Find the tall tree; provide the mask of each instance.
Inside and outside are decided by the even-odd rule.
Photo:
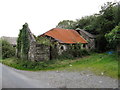
[[[64,21],[60,21],[56,27],[59,28],[70,29],[74,29],[75,27],[75,22],[71,20],[62,20]]]
[[[76,22],[77,26],[76,24],[76,28],[80,28],[83,29],[87,26],[91,25],[91,22],[93,22],[95,18],[95,16],[93,15],[89,16],[87,16],[80,18],[82,19],[77,19]]]
[[[115,7],[114,5],[113,12],[114,10],[114,14],[115,24],[118,25],[120,21],[120,2],[117,2]]]
[[[97,19],[97,22],[98,28],[96,29],[99,34],[98,35],[96,41],[97,39],[96,43],[97,41],[97,47],[98,51],[105,51],[107,47],[106,48],[107,44],[107,41],[105,37],[105,34],[110,32],[115,26],[115,24],[114,15],[113,8],[115,4],[116,3],[108,2],[105,4],[103,4],[105,5],[100,8],[103,10],[100,11],[100,15]]]
[[[111,30],[117,26],[118,24],[119,22],[120,24],[120,2],[115,3],[109,2],[105,3],[102,7],[101,5],[101,9],[98,14],[93,15],[89,16],[82,17],[81,19],[77,19],[74,24],[71,25],[73,25],[72,28],[74,29],[78,28],[83,29],[91,33],[96,35],[97,36],[96,40],[98,51],[102,51],[106,50],[107,43],[108,43],[106,39],[105,34],[111,32]],[[71,27],[68,22],[70,20],[65,21],[67,20],[64,21],[63,19],[62,23],[61,21],[58,26],[61,26],[59,27],[68,29],[70,27],[71,29]]]

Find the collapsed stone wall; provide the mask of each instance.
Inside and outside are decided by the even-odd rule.
[[[67,46],[63,44],[61,44],[56,40],[52,38],[47,36],[47,38],[48,40],[49,38],[48,43],[50,39],[50,44],[40,43],[42,42],[37,41],[37,39],[32,33],[29,28],[27,23],[26,23],[23,25],[22,34],[24,30],[24,34],[25,32],[28,33],[23,36],[25,36],[24,39],[25,39],[24,42],[24,43],[22,43],[20,43],[22,47],[23,46],[25,42],[25,44],[29,47],[27,47],[28,49],[25,51],[28,53],[25,53],[26,58],[27,56],[26,60],[35,61],[41,61],[55,59],[65,51],[67,50]],[[22,48],[21,47],[17,55],[20,54],[21,57],[19,58],[23,59],[21,51],[24,49]],[[41,41],[43,40],[47,40],[45,39],[40,39]],[[28,41],[27,45],[26,43],[26,39]],[[26,47],[25,46],[24,50],[26,48]]]

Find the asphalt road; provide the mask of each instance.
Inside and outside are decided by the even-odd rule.
[[[35,72],[29,71],[18,70],[7,66],[3,65],[0,64],[0,73],[3,73],[1,74],[0,75],[0,81],[3,81],[0,84],[2,84],[2,88],[118,88],[118,81],[119,80],[104,76],[97,76],[93,74],[90,72],[85,71],[81,72],[76,72],[60,71],[39,71]]]
[[[2,70],[2,89],[3,88],[46,88],[44,87],[49,88],[50,88],[49,84],[48,86],[46,82],[34,79],[28,77],[24,75],[17,72],[16,73],[17,70],[4,65],[0,65],[0,70],[2,67],[2,69],[0,72],[1,73]]]

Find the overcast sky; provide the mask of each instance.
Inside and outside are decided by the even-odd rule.
[[[39,35],[55,27],[60,21],[65,20],[75,20],[87,15],[91,15],[99,12],[101,5],[102,5],[106,2],[110,1],[114,2],[115,1],[120,1],[118,0],[0,0],[0,36],[10,36],[14,37],[18,36],[19,30],[20,29],[21,29],[23,24],[26,22],[28,23],[31,30],[33,34],[38,35]]]

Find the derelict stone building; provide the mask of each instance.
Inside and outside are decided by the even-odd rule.
[[[55,28],[52,29],[45,33],[39,36],[40,37],[46,37],[52,41],[50,42],[56,42],[57,43],[56,48],[53,48],[56,49],[56,53],[59,55],[63,54],[61,53],[65,51],[69,48],[69,45],[76,44],[80,43],[85,44],[88,42],[80,35],[79,34],[77,31],[70,29]],[[54,52],[53,50],[52,50],[50,54]],[[51,57],[53,56],[51,55],[50,55]]]
[[[39,36],[38,37],[38,38],[45,37],[50,40],[51,43],[56,43],[53,47],[49,45],[41,44],[37,42],[34,36],[31,32],[29,28],[29,27],[27,28],[29,39],[29,45],[30,43],[29,48],[28,55],[28,59],[32,61],[36,61],[47,60],[54,59],[56,55],[60,55],[65,51],[68,49],[70,44],[74,44],[81,43],[86,44],[87,42],[83,37],[78,34],[80,33],[78,33],[74,30],[62,29],[58,28],[54,28],[43,34]]]
[[[31,32],[28,26],[27,27],[26,29],[28,33],[29,46],[28,55],[28,60],[34,61],[49,60],[53,59],[57,56],[55,55],[60,55],[69,48],[70,45],[76,45],[80,43],[81,43],[87,47],[95,48],[94,47],[94,41],[93,37],[88,38],[88,35],[85,35],[87,34],[83,32],[85,31],[80,31],[78,32],[75,30],[68,29],[54,28],[46,32],[41,35],[40,34],[37,38],[45,37],[46,38],[50,40],[51,44],[53,44],[53,46],[51,45],[42,44],[37,41],[36,38]],[[88,41],[86,41],[87,39]],[[89,45],[88,43],[89,42]]]
[[[28,56],[28,60],[35,61],[48,60],[49,60],[50,55],[49,51],[50,53],[49,49],[50,51],[49,47],[50,48],[49,46],[43,44],[39,44],[36,40],[34,36],[31,32],[29,28],[28,26],[27,30],[29,33],[28,37],[29,35],[28,39],[29,37],[29,47]]]
[[[26,22],[23,26],[23,27],[20,31],[20,32],[17,42],[17,52],[16,50],[17,54],[17,57],[23,59],[24,60],[25,59],[33,61],[48,60],[49,60],[49,54],[50,56],[49,51],[49,47],[43,44],[39,44],[36,40],[35,36],[32,34],[29,28],[27,23]]]

